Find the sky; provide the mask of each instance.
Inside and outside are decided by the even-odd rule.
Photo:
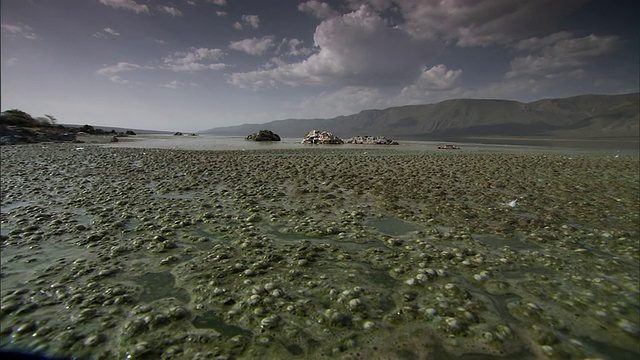
[[[59,123],[100,125],[139,129],[194,132],[212,128],[293,118],[326,118],[395,106],[432,103],[455,98],[506,99],[527,102],[541,99],[589,94],[619,94],[639,91],[639,2],[632,0],[171,0],[3,0],[0,4],[1,24],[1,110],[20,109],[34,116],[53,115]]]

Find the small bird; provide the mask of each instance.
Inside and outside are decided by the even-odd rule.
[[[515,207],[519,204],[517,204],[517,200],[518,199],[514,200],[506,204],[507,205],[511,207]]]

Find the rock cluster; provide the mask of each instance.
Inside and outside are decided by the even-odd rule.
[[[301,143],[306,144],[342,144],[345,142],[330,132],[326,131],[312,130],[306,134],[303,139]]]
[[[346,141],[346,143],[351,144],[357,144],[378,145],[400,145],[397,141],[385,138],[384,136],[376,136],[360,135],[351,138]]]
[[[76,142],[76,134],[71,132],[65,132],[64,129],[36,129],[32,130],[15,126],[2,126],[0,129],[0,145],[9,145],[46,142]]]
[[[272,132],[273,131],[263,129],[255,133],[246,136],[244,140],[255,141],[280,141],[281,139],[279,135]]]

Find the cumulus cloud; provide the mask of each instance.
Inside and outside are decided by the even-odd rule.
[[[240,30],[244,28],[245,27],[249,27],[255,29],[259,27],[260,20],[258,15],[242,15],[241,20],[241,22],[237,22],[233,25],[236,29]]]
[[[208,0],[208,2],[213,3],[220,6],[224,6],[228,3],[227,2],[226,0]]]
[[[173,7],[167,6],[159,6],[160,11],[161,11],[173,16],[174,17],[180,17],[183,15],[181,11]]]
[[[286,56],[307,56],[313,53],[313,49],[303,46],[304,41],[295,38],[291,39],[284,38],[281,42],[278,48],[277,52]]]
[[[255,89],[274,86],[280,83],[293,86],[302,84],[317,85],[341,84],[346,86],[397,85],[418,76],[422,66],[442,48],[442,44],[432,41],[414,39],[400,29],[391,26],[375,12],[365,5],[355,11],[338,17],[326,19],[317,27],[314,36],[314,43],[319,49],[318,53],[311,55],[302,62],[279,66],[273,69],[231,74],[228,78],[228,82],[237,86]]]
[[[140,4],[133,0],[100,0],[101,4],[108,6],[118,9],[123,9],[136,12],[137,13],[149,13],[149,9],[147,5]]]
[[[617,36],[601,36],[591,35],[579,38],[573,38],[570,33],[563,32],[553,34],[543,38],[535,38],[527,39],[515,44],[514,48],[521,51],[529,50],[534,53],[514,58],[511,62],[510,71],[506,73],[505,78],[511,78],[525,76],[538,76],[550,78],[565,76],[583,76],[585,71],[574,71],[578,68],[587,64],[589,60],[613,51],[622,45],[622,40]]]
[[[420,76],[415,83],[402,89],[399,98],[402,99],[401,103],[407,103],[422,102],[435,92],[439,92],[451,90],[460,84],[461,77],[463,72],[462,70],[450,70],[445,65],[441,64],[432,67],[428,69],[424,67]]]
[[[334,91],[325,91],[315,96],[304,98],[296,108],[301,114],[301,116],[310,117],[320,113],[327,117],[351,114],[358,112],[364,109],[387,107],[386,98],[378,89],[373,87],[351,86],[347,86]]]
[[[216,15],[219,17],[222,17],[227,15],[227,12],[223,11],[216,11]]]
[[[191,71],[214,70],[220,70],[225,68],[229,65],[222,63],[211,63],[211,60],[216,61],[221,59],[226,54],[220,49],[197,48],[193,47],[186,52],[177,52],[169,55],[164,58],[161,68],[176,71]]]
[[[262,55],[270,48],[274,46],[274,36],[265,36],[259,39],[257,38],[246,39],[239,41],[230,43],[229,48],[247,53],[247,54],[257,56]]]
[[[380,10],[396,5],[405,22],[400,26],[415,37],[420,38],[437,38],[453,42],[460,46],[487,46],[497,44],[507,44],[552,29],[566,15],[583,5],[589,0],[510,0],[464,1],[417,0],[397,0],[393,2],[380,0],[360,1],[370,3],[373,7]]]
[[[38,39],[35,33],[31,27],[19,23],[17,24],[10,24],[4,23],[0,25],[2,34],[10,38],[23,38],[31,40]]]
[[[332,9],[329,4],[320,1],[314,0],[310,0],[305,2],[298,5],[298,10],[302,12],[306,12],[311,14],[317,18],[322,19],[338,16],[340,15],[340,13]]]

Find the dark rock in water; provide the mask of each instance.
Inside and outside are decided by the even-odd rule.
[[[255,141],[280,141],[281,139],[279,135],[272,132],[273,131],[267,130],[261,130],[257,132],[246,136],[244,140]]]
[[[306,144],[343,144],[344,141],[331,133],[332,132],[324,131],[312,130],[306,134],[303,139],[301,143]]]
[[[366,135],[362,136],[361,135],[350,138],[345,143],[352,144],[356,144],[379,145],[399,145],[399,143],[390,139],[387,139],[383,136],[370,136]]]
[[[131,130],[127,130],[126,133],[126,135],[136,135],[136,134],[135,132]]]
[[[183,133],[181,132],[178,132],[174,133],[174,136],[183,136]]]

